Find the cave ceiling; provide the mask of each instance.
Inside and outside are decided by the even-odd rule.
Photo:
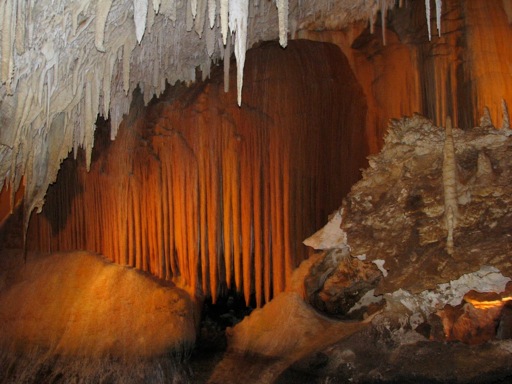
[[[261,1],[197,0],[54,0],[50,1],[20,0],[4,0],[0,5],[1,56],[0,117],[0,187],[8,186],[12,194],[11,209],[14,201],[14,192],[24,185],[25,222],[33,210],[42,208],[48,185],[54,182],[61,163],[71,153],[83,148],[89,165],[94,141],[95,124],[98,114],[111,120],[111,139],[115,139],[122,117],[128,111],[134,89],[139,87],[146,103],[154,96],[160,95],[168,84],[172,85],[179,81],[188,83],[195,81],[198,74],[207,77],[212,66],[234,53],[238,74],[238,103],[241,103],[245,51],[259,41],[278,39],[283,47],[301,30],[341,29],[355,21],[368,19],[371,26],[379,16],[385,17],[388,10],[402,5],[403,1],[385,0],[318,0],[314,1],[292,0]],[[433,1],[432,19],[437,10]]]

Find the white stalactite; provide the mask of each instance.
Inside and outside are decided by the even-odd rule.
[[[14,73],[14,67],[13,48],[15,28],[15,16],[13,0],[6,0],[4,7],[3,22],[1,54],[1,82],[6,84],[8,94],[11,94],[11,84]]]
[[[154,11],[157,15],[159,12],[160,7],[161,3],[161,0],[152,0],[153,8]]]
[[[195,20],[195,29],[196,33],[199,35],[200,39],[202,36],[205,24],[206,10],[207,4],[207,0],[198,0],[197,8],[197,12]]]
[[[148,7],[148,0],[133,0],[134,15],[135,29],[137,41],[140,44],[144,34],[146,28],[146,24]]]
[[[289,7],[288,0],[277,0],[276,3],[278,9],[279,29],[279,36],[280,44],[283,48],[287,46],[288,22],[288,13]]]
[[[191,12],[193,19],[195,19],[197,15],[198,5],[198,0],[190,0],[191,4]]]
[[[112,4],[112,0],[107,0],[103,1],[98,1],[96,10],[95,29],[95,45],[97,50],[101,52],[105,52],[104,39],[105,28],[108,15],[110,11]]]
[[[222,38],[223,40],[223,44],[226,45],[228,33],[229,17],[229,0],[220,0],[220,10],[221,32]]]
[[[430,0],[425,0],[425,10],[427,25],[428,29],[428,33],[429,41],[431,41],[431,31],[430,12]]]
[[[208,6],[209,24],[211,29],[213,29],[215,25],[216,9],[216,0],[208,0]]]
[[[16,50],[18,55],[22,55],[25,51],[26,22],[26,1],[18,1],[17,4],[16,25],[15,40],[15,44]]]
[[[237,101],[239,106],[241,106],[243,79],[243,73],[245,61],[247,38],[248,5],[248,0],[241,0],[239,1],[231,1],[229,4],[229,26],[231,30],[235,35],[234,51],[237,62]]]
[[[441,22],[442,4],[442,0],[436,0],[436,19],[438,34],[439,38],[441,35]]]
[[[136,44],[132,36],[128,35],[123,47],[123,90],[127,96],[130,88],[130,63],[131,53],[134,48]]]

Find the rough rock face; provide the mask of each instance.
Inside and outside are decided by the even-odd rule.
[[[469,130],[453,129],[455,153],[458,216],[454,232],[454,255],[449,255],[446,250],[447,230],[443,183],[443,154],[445,131],[419,116],[392,122],[385,143],[385,149],[377,156],[369,158],[370,167],[364,171],[363,178],[353,189],[343,204],[342,229],[346,232],[352,255],[364,255],[371,261],[383,260],[387,276],[381,280],[376,293],[391,292],[400,288],[416,292],[434,288],[436,284],[456,279],[465,273],[473,272],[485,265],[493,266],[507,276],[512,276],[512,240],[510,235],[512,227],[512,175],[509,158],[512,142],[508,130],[496,130],[493,126],[477,127]]]
[[[476,382],[502,379],[511,375],[508,365],[511,357],[510,339],[511,263],[512,250],[510,234],[512,229],[510,153],[512,144],[511,131],[507,129],[496,130],[485,117],[482,126],[467,130],[438,127],[422,116],[416,115],[391,122],[382,153],[369,158],[369,168],[364,171],[362,180],[355,185],[328,225],[304,242],[311,247],[323,250],[320,258],[313,262],[305,279],[306,299],[320,311],[331,316],[350,315],[361,318],[372,315],[371,327],[295,364],[282,378],[289,380],[296,370],[335,380],[351,379],[356,382],[410,380],[423,380]],[[361,299],[350,308],[355,291]],[[454,145],[452,155],[447,155],[450,151],[451,137]],[[464,345],[452,343],[446,341],[462,341]],[[424,359],[414,358],[419,353]],[[453,249],[448,245],[453,239]],[[372,358],[374,352],[379,359]]]
[[[344,201],[337,219],[341,221],[341,233],[335,233],[329,226],[304,242],[316,248],[334,248],[365,261],[374,263],[382,272],[382,279],[374,279],[375,295],[405,290],[414,294],[430,290],[468,274],[490,267],[506,276],[512,276],[512,265],[510,259],[512,252],[510,232],[512,228],[511,179],[509,154],[512,143],[509,129],[497,130],[491,126],[477,127],[469,130],[453,129],[454,156],[455,191],[448,191],[446,175],[447,162],[445,141],[448,136],[442,127],[437,127],[420,115],[391,122],[383,151],[379,155],[370,157],[369,167]],[[456,221],[452,221],[453,251],[447,245],[450,235],[445,196],[449,193],[454,195]],[[309,280],[316,291],[323,291],[314,284],[323,283],[324,287],[337,286],[330,280],[337,279],[332,271],[328,275]],[[334,241],[328,242],[326,235]]]

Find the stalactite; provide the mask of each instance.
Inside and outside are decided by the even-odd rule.
[[[111,8],[113,0],[107,0],[105,1],[98,1],[96,10],[95,27],[95,45],[97,50],[101,52],[105,52],[106,50],[104,45],[104,41],[105,29],[107,18]]]
[[[231,36],[228,36],[225,43],[224,56],[223,66],[224,72],[224,91],[225,93],[229,92],[229,85],[230,77],[229,75],[230,69],[231,45]]]
[[[279,29],[279,39],[281,47],[287,47],[288,22],[288,18],[289,8],[288,0],[277,0],[276,3],[278,9]]]
[[[429,41],[431,41],[431,28],[430,9],[430,0],[425,0],[425,13],[427,24]]]
[[[235,33],[234,51],[237,62],[237,101],[239,106],[241,106],[243,81],[243,74],[245,62],[247,37],[248,4],[248,0],[241,0],[239,1],[231,1],[229,4],[229,26],[231,31]]]
[[[128,36],[126,41],[123,46],[123,88],[126,95],[128,94],[130,87],[130,64],[131,66],[130,59],[132,50],[135,46],[135,42],[130,35]]]
[[[154,13],[158,14],[159,12],[160,7],[161,3],[161,0],[152,0],[152,2]]]
[[[442,0],[435,0],[436,2],[436,19],[438,34],[439,38],[441,35],[441,23],[442,5]]]
[[[206,14],[207,0],[197,0],[197,13],[195,17],[195,30],[199,37],[201,38],[202,36],[206,20]]]
[[[206,47],[208,55],[208,60],[209,62],[211,57],[212,59],[215,49],[215,44],[216,40],[215,29],[213,29],[208,27],[207,26],[205,40],[206,38]]]
[[[221,33],[223,41],[223,44],[226,45],[228,36],[229,16],[229,0],[220,0],[220,11],[221,29]]]
[[[457,191],[457,166],[455,156],[455,152],[451,118],[447,116],[446,120],[445,139],[443,154],[443,183],[445,207],[445,218],[447,234],[447,240],[446,249],[448,254],[453,254],[454,250],[454,231],[457,225],[458,214]]]
[[[150,7],[147,12],[146,26],[148,34],[152,35],[151,34],[152,30],[155,20],[156,15],[153,9],[153,7]]]
[[[14,11],[13,0],[6,0],[4,7],[2,36],[1,57],[1,82],[6,84],[8,94],[11,94],[11,84],[14,74],[14,59],[13,48],[16,19]]]
[[[148,8],[148,0],[133,0],[133,9],[134,7],[133,15],[134,13],[135,30],[137,41],[140,44],[142,40],[146,27],[147,14]]]
[[[16,26],[15,37],[15,41],[16,53],[19,55],[23,55],[25,52],[26,23],[26,1],[17,1]]]
[[[208,9],[209,23],[210,29],[213,29],[215,25],[216,11],[216,7],[217,1],[215,0],[208,0]]]

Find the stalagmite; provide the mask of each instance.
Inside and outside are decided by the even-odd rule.
[[[502,129],[505,130],[509,130],[510,128],[510,121],[508,109],[506,102],[503,98],[502,101],[502,108],[503,114]]]
[[[455,152],[451,118],[447,116],[446,120],[445,139],[443,154],[443,184],[445,208],[445,222],[447,233],[447,240],[446,249],[448,254],[453,254],[454,250],[454,231],[457,225],[458,212],[457,193],[457,166],[455,156]]]
[[[248,0],[242,0],[238,1],[231,1],[229,4],[229,26],[231,31],[235,33],[235,38],[234,49],[237,62],[237,101],[239,106],[241,106],[243,81],[243,74],[245,61],[247,37],[248,6]]]
[[[97,50],[101,52],[105,52],[104,40],[106,21],[112,5],[112,0],[107,0],[103,1],[98,1],[96,10],[95,29],[95,45]]]
[[[483,127],[489,127],[493,126],[493,124],[489,109],[489,108],[485,106],[483,110],[483,112],[482,116],[480,120],[480,126]]]

